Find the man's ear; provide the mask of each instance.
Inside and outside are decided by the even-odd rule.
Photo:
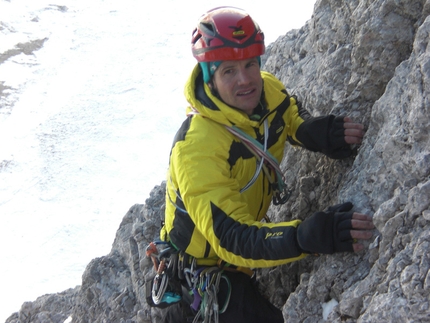
[[[212,77],[210,81],[207,84],[210,90],[213,95],[218,97],[219,96],[218,93],[216,85],[214,81],[214,77]]]
[[[214,87],[213,81],[211,79],[207,84],[211,91],[213,91]]]
[[[216,87],[214,81],[214,77],[212,77],[208,83],[207,83],[211,91],[216,91]]]

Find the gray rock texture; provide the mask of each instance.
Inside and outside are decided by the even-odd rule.
[[[352,201],[356,210],[373,216],[376,228],[373,240],[367,244],[366,251],[358,254],[339,254],[327,256],[310,256],[296,263],[258,271],[257,276],[263,291],[282,310],[286,322],[430,322],[430,98],[430,0],[318,0],[311,20],[302,28],[288,33],[269,46],[264,60],[264,69],[277,75],[292,93],[298,95],[313,115],[321,115],[330,113],[347,115],[367,126],[365,141],[357,150],[357,155],[346,160],[331,160],[319,154],[288,147],[281,165],[293,194],[285,205],[270,208],[269,215],[273,221],[304,219],[314,212],[340,202]],[[130,323],[159,322],[159,312],[147,306],[144,297],[144,281],[151,273],[152,265],[145,257],[145,247],[157,235],[164,209],[164,183],[154,189],[145,204],[131,207],[119,227],[110,254],[93,260],[84,272],[81,286],[58,294],[42,296],[32,303],[25,303],[19,312],[12,315],[6,322],[62,322],[71,315],[74,323],[119,322]],[[323,304],[334,299],[338,305],[323,319]]]

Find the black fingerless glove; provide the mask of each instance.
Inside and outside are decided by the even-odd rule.
[[[352,153],[351,148],[345,141],[344,116],[336,116],[332,121],[328,133],[328,144],[327,149],[322,149],[322,153],[323,153],[330,158],[335,159],[341,159],[349,157]]]
[[[349,252],[353,251],[353,240],[351,236],[352,223],[351,222],[353,211],[350,210],[354,207],[351,202],[344,203],[329,207],[325,212],[316,212],[299,225],[297,229],[297,241],[300,248],[306,253],[312,253],[331,254],[337,252]]]
[[[321,152],[330,158],[335,159],[342,159],[351,156],[352,152],[350,145],[345,142],[344,116],[340,116],[328,115],[329,116],[313,117],[306,120],[299,126],[296,135],[297,139],[301,142],[303,146],[309,150]]]

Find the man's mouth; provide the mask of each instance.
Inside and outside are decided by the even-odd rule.
[[[253,90],[247,90],[249,91],[240,92],[239,91],[238,96],[245,96],[253,93],[255,91]]]

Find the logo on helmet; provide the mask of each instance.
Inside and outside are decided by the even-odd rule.
[[[237,27],[235,26],[230,26],[228,27],[234,29],[234,31],[232,33],[233,38],[239,39],[240,40],[246,37],[246,33],[245,32],[242,28],[242,26]]]

